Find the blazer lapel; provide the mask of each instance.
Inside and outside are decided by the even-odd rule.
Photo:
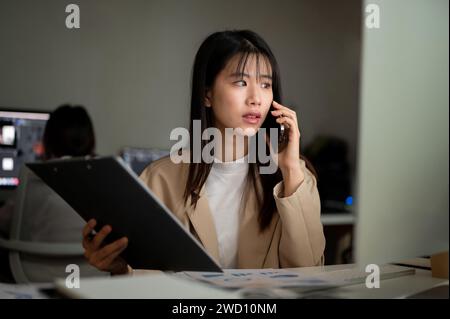
[[[205,191],[205,185],[203,185],[199,195],[196,208],[188,204],[187,213],[188,217],[194,228],[200,240],[205,248],[212,257],[218,262],[219,260],[219,254],[217,234],[216,232],[215,225],[209,206],[207,198]],[[191,201],[189,199],[188,203]]]

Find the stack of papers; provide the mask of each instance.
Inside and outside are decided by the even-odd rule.
[[[331,281],[308,275],[282,269],[225,269],[223,273],[215,272],[183,272],[177,273],[174,275],[208,283],[223,288],[271,288],[316,287],[326,287],[335,286],[336,284]]]

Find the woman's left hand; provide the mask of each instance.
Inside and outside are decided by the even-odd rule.
[[[273,116],[277,117],[276,122],[289,127],[287,131],[288,137],[287,146],[282,151],[278,153],[278,165],[283,175],[283,179],[285,184],[285,196],[288,196],[294,192],[304,179],[304,175],[301,169],[299,158],[300,154],[300,134],[296,112],[274,101],[272,105],[276,108],[271,112]]]

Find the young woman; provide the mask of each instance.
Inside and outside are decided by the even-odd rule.
[[[155,161],[141,173],[141,178],[191,233],[196,237],[223,268],[272,268],[322,265],[325,242],[320,216],[320,203],[315,176],[300,155],[300,133],[296,113],[281,103],[280,73],[274,55],[264,40],[252,31],[226,31],[212,34],[202,44],[195,58],[193,71],[191,105],[191,137],[195,137],[192,122],[200,119],[202,132],[210,127],[220,130],[222,139],[221,147],[214,152],[215,160],[211,163],[192,160],[198,153],[191,142],[188,154],[189,163],[182,162],[177,164],[168,157]],[[261,174],[262,164],[260,159],[250,163],[248,143],[243,144],[245,158],[239,158],[237,150],[237,139],[227,139],[227,128],[252,131],[270,141],[270,129],[282,125],[288,127],[286,143],[277,153],[277,171],[272,174]],[[95,220],[90,220],[83,231],[83,243],[86,257],[93,266],[113,274],[127,273],[133,271],[119,255],[127,246],[127,238],[120,239],[108,245],[101,244],[112,228],[106,225],[92,238],[91,233],[96,224]],[[209,140],[201,140],[201,146],[205,147]]]

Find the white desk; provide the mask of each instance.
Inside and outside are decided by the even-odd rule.
[[[170,278],[161,278],[161,271],[141,271],[133,276],[120,276],[112,278],[100,278],[96,281],[91,278],[81,284],[84,290],[74,289],[72,297],[95,298],[116,298],[120,299],[135,298],[166,298],[181,299],[185,298],[202,299],[214,298],[225,299],[242,297],[239,293],[229,292],[209,286],[200,285],[196,282],[176,281]],[[313,293],[309,292],[303,295],[307,298],[312,298],[315,294],[319,298],[368,299],[383,299],[402,298],[422,292],[444,283],[448,283],[448,279],[431,278],[431,271],[427,270],[416,269],[416,273],[412,275],[399,277],[380,281],[380,288],[368,289],[364,283],[335,288]],[[334,266],[294,268],[288,270],[311,275],[326,271],[344,269],[353,267],[353,265],[332,265]],[[29,292],[34,286],[17,286],[18,292]],[[292,298],[293,294],[289,292],[288,296]]]
[[[321,216],[321,220],[323,225],[326,226],[347,225],[354,225],[355,223],[355,215],[352,213],[323,213]]]
[[[382,299],[401,298],[427,290],[439,284],[449,282],[447,280],[431,277],[431,271],[427,270],[416,269],[416,274],[405,276],[380,281],[380,288],[368,289],[364,283],[325,290],[320,292],[308,293],[304,294],[305,297],[310,298],[315,294],[322,298],[349,298],[353,299],[364,298],[378,298]],[[127,280],[120,283],[120,280],[114,283],[102,282],[102,288],[98,291],[104,291],[106,297],[114,290],[112,286],[119,286],[123,288],[113,294],[115,298],[121,298],[136,297],[137,292],[140,299],[144,296],[148,298],[160,298],[161,291],[155,291],[135,278],[142,275],[149,280],[150,285],[152,280],[146,276],[151,273],[158,274],[158,272],[139,271],[134,277],[135,284]],[[199,288],[196,282],[191,284],[191,288],[183,282],[181,291],[175,284],[173,289],[166,289],[165,296],[172,298],[196,298],[195,296],[202,296],[202,298],[239,298],[238,295],[233,295],[227,296],[223,291],[210,288],[203,290]],[[287,270],[313,276],[319,272],[351,268],[355,266],[350,264],[348,265],[339,265],[315,267],[291,268]],[[290,298],[294,296],[292,293],[284,294]],[[98,290],[96,286],[92,286],[89,290]],[[140,290],[136,285],[140,284]],[[102,296],[98,292],[96,296]]]

